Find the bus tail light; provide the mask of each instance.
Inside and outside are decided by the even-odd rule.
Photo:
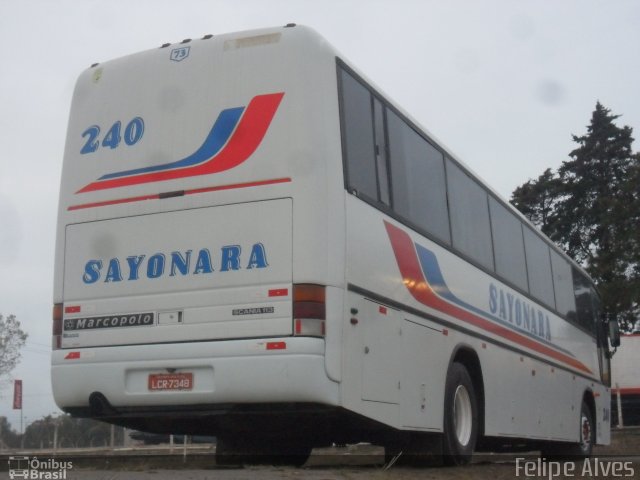
[[[52,342],[52,349],[55,350],[60,349],[61,347],[63,312],[63,303],[59,303],[53,305],[53,309]]]
[[[324,286],[309,284],[298,284],[293,286],[293,317],[294,335],[299,336],[310,336],[325,337],[325,325],[326,315],[325,300],[326,298]]]

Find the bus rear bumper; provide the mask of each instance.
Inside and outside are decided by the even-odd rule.
[[[110,416],[125,412],[160,411],[183,407],[197,410],[198,405],[272,404],[281,403],[339,405],[339,384],[327,378],[324,357],[324,340],[316,338],[287,337],[283,338],[126,346],[55,350],[52,357],[52,382],[54,398],[62,410],[90,417]],[[190,377],[193,381],[185,388],[153,389],[150,380],[158,375],[176,375],[180,378]]]

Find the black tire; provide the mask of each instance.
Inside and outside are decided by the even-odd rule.
[[[469,463],[475,447],[478,435],[478,406],[474,387],[467,369],[461,364],[454,361],[447,374],[445,392],[443,436],[443,460],[446,465],[464,465]]]
[[[236,437],[223,437],[217,439],[216,454],[216,465],[223,466],[264,465],[288,465],[300,467],[307,461],[313,448],[307,444],[284,440],[258,438],[254,437],[243,439]]]
[[[581,407],[579,422],[579,443],[561,443],[549,444],[544,447],[541,452],[541,457],[559,460],[572,460],[590,458],[595,440],[595,426],[593,418],[593,412],[587,403],[583,401]]]
[[[595,425],[592,412],[587,403],[583,401],[581,408],[580,431],[580,437],[581,441],[578,445],[578,449],[579,455],[583,458],[587,458],[591,456],[592,451],[595,440]]]

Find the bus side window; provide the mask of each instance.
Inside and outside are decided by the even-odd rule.
[[[393,202],[394,211],[423,230],[450,245],[449,219],[447,205],[444,159],[443,154],[421,136],[396,114],[388,109],[387,117],[390,155]]]
[[[573,292],[571,267],[568,261],[564,259],[555,251],[551,249],[551,262],[553,277],[553,282],[555,294],[557,311],[568,318],[574,318],[576,309],[574,292]]]
[[[592,334],[595,335],[596,331],[596,326],[591,293],[591,287],[587,279],[576,269],[572,269],[573,279],[573,283],[578,325]]]
[[[553,281],[549,246],[535,233],[530,228],[524,227],[524,234],[526,258],[530,292],[533,296],[551,308],[555,308],[555,293],[553,287]]]
[[[365,87],[344,70],[340,70],[341,88],[340,88],[342,112],[342,128],[344,151],[346,158],[346,170],[349,189],[377,201],[378,197],[377,172],[376,165],[372,102],[371,94]]]
[[[611,370],[607,330],[607,324],[603,321],[600,300],[594,289],[590,287],[590,298],[593,309],[593,318],[592,316],[593,327],[597,336],[598,359],[599,363],[601,379],[605,385],[610,386],[611,382]]]
[[[447,183],[453,246],[460,251],[489,270],[494,271],[494,260],[489,215],[488,196],[486,191],[472,178],[452,161],[447,157],[446,167]]]
[[[523,233],[521,221],[511,212],[492,197],[490,197],[489,202],[490,206],[492,233],[497,273],[512,282],[524,291],[527,292],[529,288],[527,274]]]

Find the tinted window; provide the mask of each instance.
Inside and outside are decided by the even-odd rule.
[[[553,279],[556,303],[556,308],[559,313],[563,315],[567,315],[569,319],[575,319],[575,302],[571,270],[569,262],[561,257],[557,252],[551,250],[551,259]]]
[[[529,284],[529,291],[533,296],[551,308],[555,308],[554,294],[550,258],[549,247],[541,238],[528,228],[524,227],[524,232],[525,246]]]
[[[487,193],[470,177],[451,161],[447,159],[447,178],[451,224],[453,246],[492,271],[494,267],[488,207]]]
[[[590,282],[585,278],[581,272],[574,268],[572,270],[574,294],[577,314],[577,323],[590,332],[595,332],[595,317],[592,299],[593,294]]]
[[[495,258],[496,272],[519,287],[524,291],[528,291],[528,285],[524,244],[521,221],[502,205],[494,199],[490,197],[489,201]]]
[[[387,118],[390,155],[393,202],[393,207],[395,211],[415,224],[443,241],[450,243],[449,222],[447,210],[446,186],[443,155],[433,146],[417,133],[393,112],[388,111]]]
[[[377,191],[376,170],[374,148],[374,134],[371,95],[368,90],[345,71],[341,69],[342,133],[346,157],[348,181],[351,188],[374,199],[378,198]]]

